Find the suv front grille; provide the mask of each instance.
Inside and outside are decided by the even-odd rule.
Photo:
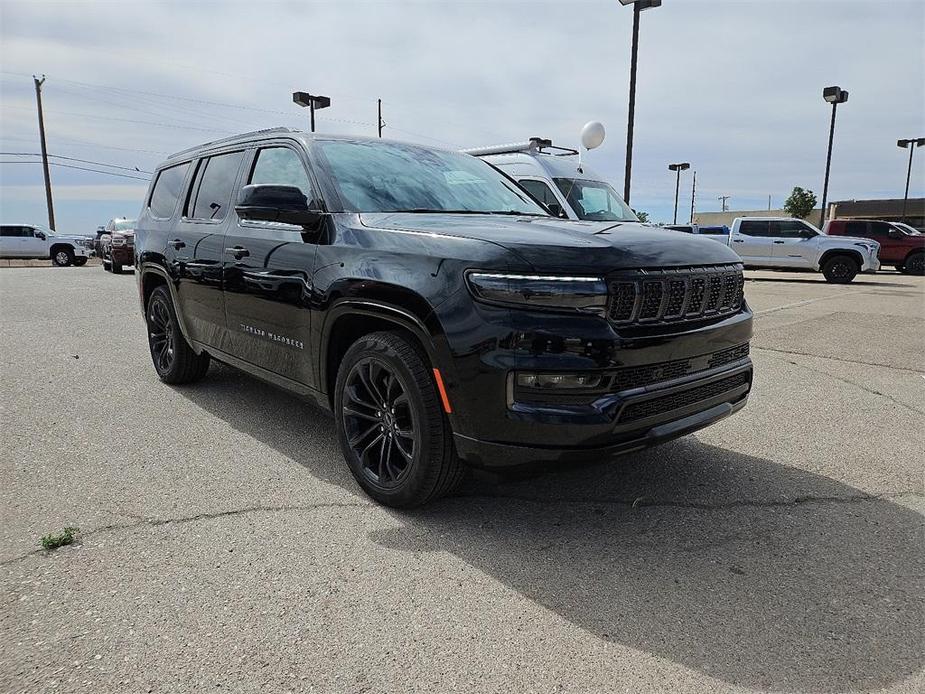
[[[742,308],[744,280],[741,264],[657,270],[644,270],[615,273],[608,278],[609,295],[608,320],[617,325],[667,324],[697,320],[722,318],[738,312]]]

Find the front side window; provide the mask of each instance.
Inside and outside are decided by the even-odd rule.
[[[769,222],[765,221],[749,220],[751,221],[744,221],[740,223],[739,232],[742,234],[757,237],[768,237]]]
[[[522,179],[517,182],[534,197],[545,205],[559,205],[559,202],[552,190],[545,182],[532,179]]]
[[[248,184],[267,184],[296,186],[305,195],[310,204],[314,198],[310,181],[304,166],[297,153],[291,149],[284,147],[272,147],[259,150]]]
[[[547,212],[507,177],[485,162],[468,155],[407,144],[338,140],[320,141],[319,149],[328,164],[327,169],[347,212],[437,212],[515,214],[548,216]]]
[[[172,216],[176,208],[190,162],[187,162],[164,170],[159,173],[149,202],[149,206],[154,217],[165,219]]]
[[[810,232],[810,228],[798,221],[790,220],[786,221],[771,221],[769,224],[769,236],[776,238],[801,238],[809,236]]]
[[[609,184],[602,182],[579,179],[555,178],[555,183],[579,219],[593,221],[639,221],[636,216]]]
[[[243,151],[213,156],[201,163],[197,176],[197,181],[194,185],[195,199],[192,205],[192,218],[220,221],[226,216],[237,177],[238,170],[243,157]]]
[[[884,222],[870,222],[868,226],[868,232],[867,236],[870,238],[883,238],[889,236],[890,225]]]

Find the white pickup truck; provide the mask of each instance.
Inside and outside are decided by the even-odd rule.
[[[52,231],[30,224],[1,224],[0,229],[0,258],[39,259],[50,259],[56,266],[85,265],[92,254],[93,241],[90,237],[58,234]]]
[[[790,218],[741,217],[734,220],[728,239],[729,246],[741,257],[746,268],[757,268],[807,270],[822,272],[828,282],[847,283],[852,281],[858,273],[873,273],[880,269],[879,254],[880,244],[872,239],[827,236],[810,224],[800,219]]]

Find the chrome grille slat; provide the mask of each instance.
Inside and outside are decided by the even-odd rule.
[[[704,319],[714,319],[738,312],[742,307],[744,280],[741,265],[719,265],[713,266],[651,270],[621,271],[608,276],[610,296],[608,314],[611,322],[617,325],[640,325],[669,324]]]

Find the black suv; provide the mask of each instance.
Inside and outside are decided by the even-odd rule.
[[[753,317],[743,299],[742,265],[729,247],[689,235],[642,226],[637,221],[579,222],[554,218],[510,178],[483,161],[460,153],[377,139],[317,136],[287,129],[273,129],[213,142],[172,156],[158,167],[136,226],[135,263],[154,367],[163,382],[178,384],[202,378],[213,358],[292,390],[333,411],[342,451],[356,480],[373,499],[392,506],[420,505],[450,491],[461,480],[466,465],[493,468],[549,461],[600,459],[646,447],[698,430],[744,407],[753,380],[749,349]]]

